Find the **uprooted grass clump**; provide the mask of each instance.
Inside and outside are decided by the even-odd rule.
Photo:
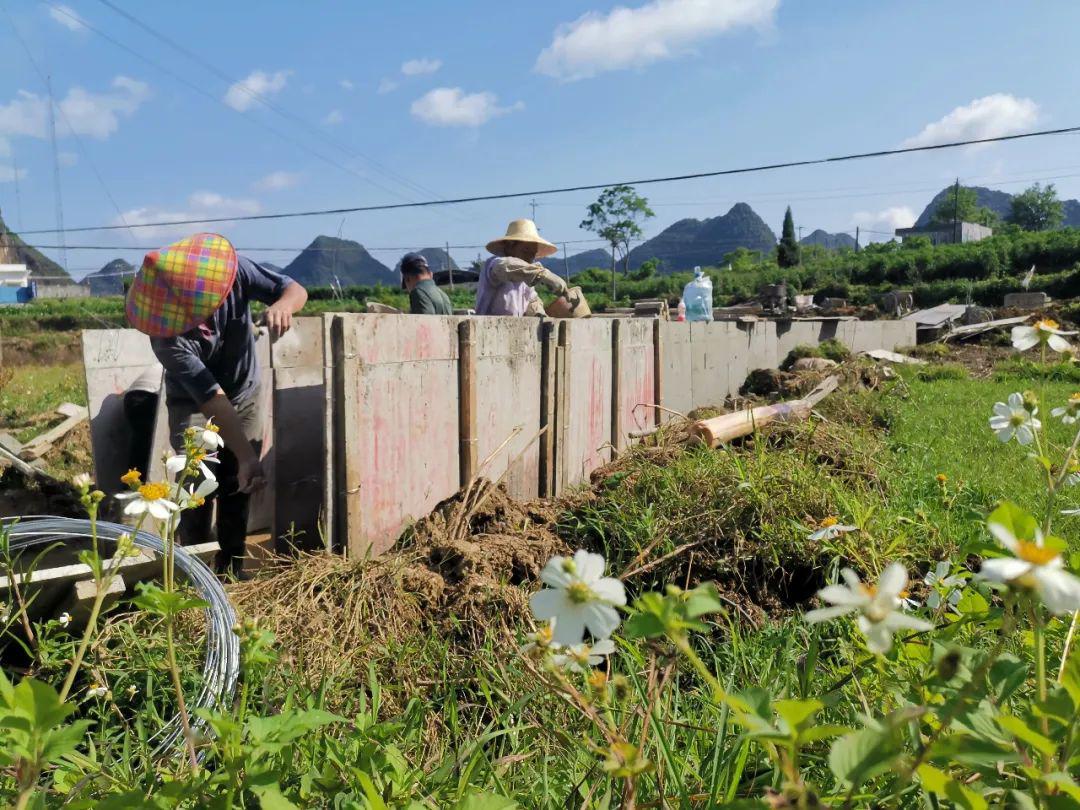
[[[339,682],[351,673],[364,680],[371,666],[384,684],[399,684],[405,694],[450,672],[467,673],[472,654],[491,645],[505,646],[528,621],[527,595],[548,558],[570,550],[550,529],[550,505],[517,503],[489,481],[478,479],[473,485],[438,505],[432,513],[410,528],[391,552],[369,559],[351,560],[328,554],[311,555],[268,576],[234,586],[230,593],[240,615],[257,618],[285,642],[294,666],[315,684],[322,678]],[[442,647],[438,655],[431,654],[431,644]]]

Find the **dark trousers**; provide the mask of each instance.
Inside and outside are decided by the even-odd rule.
[[[130,437],[128,467],[139,471],[145,480],[148,476],[155,428],[155,420],[159,397],[157,393],[135,390],[125,392],[123,399],[123,407],[130,430]]]
[[[201,507],[185,510],[182,514],[177,534],[182,545],[192,545],[207,542],[216,538],[220,549],[216,566],[219,573],[240,570],[245,552],[250,495],[239,491],[238,480],[239,464],[234,454],[227,446],[217,452],[218,464],[208,463],[218,482],[218,488]],[[182,452],[184,431],[190,426],[201,427],[206,424],[206,417],[190,402],[170,402],[168,406],[171,445],[178,452]],[[259,393],[257,389],[248,400],[234,405],[245,433],[258,455],[261,449],[262,419]]]

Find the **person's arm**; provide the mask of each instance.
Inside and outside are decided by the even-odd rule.
[[[512,257],[501,257],[492,263],[490,271],[490,278],[497,284],[508,282],[523,282],[532,288],[541,283],[558,297],[566,294],[567,286],[564,280],[539,263],[528,263],[523,260]]]
[[[307,300],[307,293],[305,287],[292,280],[284,289],[278,300],[268,307],[265,313],[265,321],[272,338],[277,339],[291,328],[293,316],[302,309]]]
[[[241,492],[251,492],[262,488],[266,483],[260,460],[251,443],[247,438],[236,410],[220,387],[213,396],[199,406],[201,412],[217,426],[226,448],[236,456],[238,464],[238,487]]]
[[[240,257],[238,268],[238,278],[245,298],[262,302],[268,306],[264,314],[264,319],[272,338],[276,339],[291,328],[293,315],[302,309],[307,300],[307,293],[304,287],[289,277],[266,268],[244,257]]]

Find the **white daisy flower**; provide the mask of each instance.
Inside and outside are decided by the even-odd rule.
[[[818,528],[810,533],[807,537],[808,540],[813,541],[825,540],[835,538],[841,534],[856,531],[858,527],[851,525],[840,524],[836,517],[830,516],[825,518],[818,524]]]
[[[1011,334],[1013,346],[1020,351],[1025,351],[1041,344],[1045,344],[1052,350],[1056,352],[1063,352],[1071,350],[1071,346],[1064,336],[1077,334],[1075,331],[1061,331],[1057,322],[1048,318],[1044,318],[1030,326],[1024,325],[1013,327]]]
[[[134,698],[138,693],[138,687],[133,684],[128,686],[125,692],[128,698]]]
[[[207,497],[217,490],[218,484],[216,480],[212,478],[204,478],[197,487],[193,488],[189,486],[181,491],[180,504],[181,509],[186,509],[197,508],[203,505]]]
[[[1060,419],[1063,424],[1068,425],[1075,424],[1080,416],[1080,392],[1075,392],[1069,396],[1066,406],[1056,408],[1051,411],[1052,416]]]
[[[70,624],[72,620],[72,616],[68,612],[64,612],[58,617],[58,621],[61,627],[66,628]]]
[[[218,463],[218,459],[202,450],[198,450],[193,455],[179,454],[167,458],[165,464],[167,472],[171,475],[176,475],[188,468],[192,468],[202,474],[205,479],[216,480],[215,476],[206,463]]]
[[[208,420],[204,428],[192,428],[194,440],[197,446],[209,452],[213,452],[224,447],[224,441],[220,435],[218,426],[213,423],[212,420]]]
[[[533,613],[538,620],[553,620],[553,642],[564,646],[581,645],[586,628],[597,642],[607,638],[619,625],[619,615],[614,606],[626,604],[624,585],[617,579],[603,576],[606,560],[600,555],[578,550],[572,558],[557,556],[550,559],[540,574],[541,580],[550,587],[532,595],[530,603]]]
[[[72,483],[77,489],[84,490],[88,490],[92,482],[91,476],[87,473],[83,472],[76,475],[72,478]]]
[[[557,667],[574,672],[583,672],[602,663],[605,656],[613,654],[615,650],[614,642],[609,639],[603,639],[592,645],[584,644],[584,643],[562,648],[552,656],[552,663]]]
[[[1045,546],[1042,532],[1036,527],[1033,540],[1017,538],[1010,527],[996,522],[988,522],[988,528],[997,540],[1014,556],[989,559],[983,562],[979,575],[987,580],[1021,587],[1036,592],[1049,611],[1059,615],[1080,610],[1080,580],[1065,569],[1060,551]]]
[[[854,571],[846,568],[840,572],[847,585],[830,585],[818,592],[819,597],[832,606],[809,611],[804,617],[807,622],[816,623],[854,612],[858,612],[858,625],[866,640],[868,648],[874,653],[885,654],[891,649],[893,633],[902,630],[928,631],[933,627],[928,621],[904,614],[901,610],[902,601],[906,596],[907,572],[900,563],[892,562],[882,573],[877,586],[863,584]]]
[[[148,512],[155,519],[164,521],[170,518],[180,507],[168,498],[169,492],[169,486],[163,483],[146,483],[132,491],[116,495],[117,500],[126,500],[130,501],[124,509],[124,513],[128,515],[140,515]]]
[[[1008,396],[1008,402],[997,402],[993,408],[993,414],[990,418],[989,425],[999,440],[1004,443],[1015,437],[1021,445],[1031,444],[1034,440],[1035,432],[1041,428],[1041,422],[1035,417],[1038,411],[1037,407],[1029,412],[1024,405],[1024,396],[1017,391]]]
[[[96,683],[87,690],[86,694],[88,698],[97,698],[106,697],[110,694],[108,687]]]
[[[951,564],[947,561],[939,561],[935,567],[925,575],[924,582],[931,589],[927,600],[927,606],[933,610],[937,610],[944,601],[954,609],[962,598],[961,588],[966,584],[966,579],[962,576],[950,574]]]

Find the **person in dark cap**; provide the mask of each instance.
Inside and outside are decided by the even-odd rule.
[[[408,253],[402,258],[400,266],[403,288],[409,291],[411,314],[453,315],[452,305],[449,298],[434,282],[426,259],[421,253]]]

